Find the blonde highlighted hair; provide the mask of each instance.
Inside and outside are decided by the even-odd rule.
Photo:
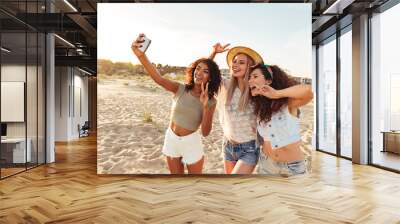
[[[243,78],[244,84],[244,92],[242,92],[240,97],[239,100],[239,105],[238,107],[239,111],[244,111],[246,108],[250,100],[250,92],[249,85],[248,83],[251,66],[254,66],[255,64],[254,60],[248,55],[244,53],[241,52],[236,55],[233,58],[240,54],[246,55],[247,59],[247,65],[246,72]],[[225,102],[225,106],[230,105],[233,95],[233,94],[235,90],[237,86],[238,88],[238,78],[232,76],[229,83],[227,90],[227,92]],[[232,67],[232,62],[231,65]]]

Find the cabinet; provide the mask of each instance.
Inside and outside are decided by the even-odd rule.
[[[381,152],[390,152],[398,154],[400,154],[400,132],[398,131],[385,131],[387,132],[382,132],[383,134],[383,151]]]

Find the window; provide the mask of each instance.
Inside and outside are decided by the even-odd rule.
[[[18,119],[12,119],[5,117],[1,118],[2,127],[6,127],[0,148],[0,178],[4,178],[41,164],[45,163],[45,60],[46,56],[45,51],[45,35],[37,30],[24,24],[5,14],[0,11],[0,17],[10,22],[1,24],[0,35],[0,44],[2,48],[1,52],[0,65],[1,72],[0,79],[1,83],[0,88],[2,93],[0,110],[2,114],[11,115],[16,115],[17,111],[9,108],[6,103],[15,106],[7,96],[12,94],[22,101],[19,108]],[[44,1],[35,1],[33,2],[18,2],[19,13],[31,13],[42,12],[43,8],[38,6],[44,5]],[[0,5],[7,4],[14,4],[11,2],[2,2]]]
[[[372,59],[371,86],[371,115],[372,126],[371,124],[372,150],[371,158],[373,164],[397,170],[400,170],[400,133],[392,132],[400,130],[400,72],[398,52],[400,52],[400,34],[397,29],[400,18],[400,6],[399,4],[381,13],[374,15],[371,20]]]
[[[335,35],[331,38],[325,43],[319,46],[318,51],[318,99],[318,149],[324,151],[332,153],[336,153],[336,44]]]
[[[340,145],[340,154],[345,157],[352,158],[352,40],[351,25],[347,30],[343,31],[340,37]]]

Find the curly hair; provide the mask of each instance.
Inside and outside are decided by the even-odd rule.
[[[251,101],[254,106],[254,111],[255,115],[259,118],[260,123],[263,122],[270,122],[272,115],[278,111],[284,106],[288,104],[288,98],[272,99],[262,96],[258,95],[256,96],[251,96]],[[256,69],[260,69],[266,80],[270,80],[273,82],[269,85],[274,89],[279,90],[287,88],[291,86],[298,84],[295,80],[291,78],[288,74],[276,65],[269,66],[272,72],[272,76],[271,74],[265,65],[261,64],[258,64],[252,68],[251,72]]]
[[[186,73],[186,79],[185,90],[187,91],[192,90],[195,84],[194,81],[194,72],[196,68],[199,63],[204,63],[208,66],[209,74],[208,95],[210,99],[215,96],[216,96],[219,90],[221,83],[221,75],[219,67],[213,60],[206,58],[200,58],[194,62],[187,68]]]

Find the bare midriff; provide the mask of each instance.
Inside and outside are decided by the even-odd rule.
[[[171,121],[170,127],[173,132],[178,136],[186,136],[191,134],[197,131],[189,130],[179,126],[173,122]]]
[[[304,160],[304,154],[300,148],[301,144],[301,140],[296,142],[295,142],[285,146],[276,149],[272,149],[270,142],[264,142],[262,149],[264,153],[265,154],[270,157],[276,161],[281,162],[292,162],[297,161]]]

